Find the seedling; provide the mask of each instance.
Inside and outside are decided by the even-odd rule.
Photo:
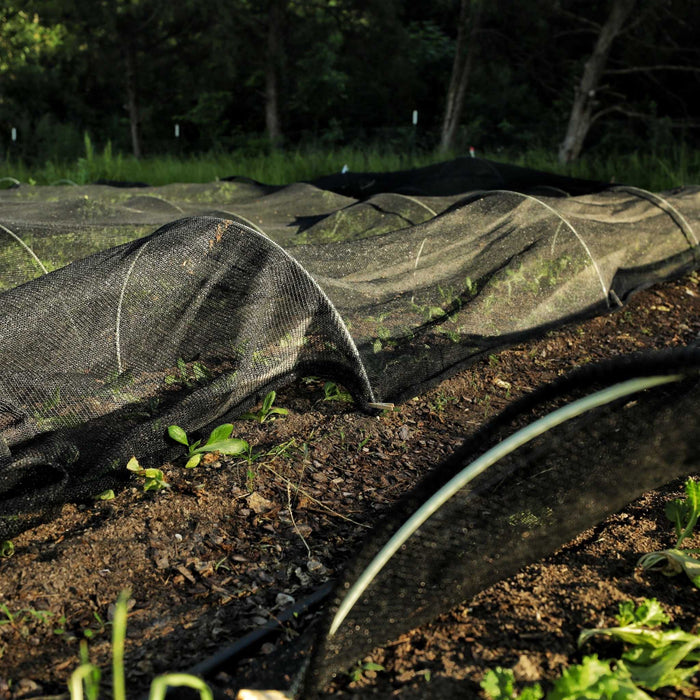
[[[367,671],[384,671],[385,669],[382,665],[372,662],[366,662],[362,663],[358,663],[350,670],[349,674],[351,681],[356,682],[362,678]]]
[[[186,432],[178,426],[172,425],[168,427],[168,434],[174,440],[186,446],[188,450],[186,468],[194,468],[200,463],[204,454],[216,452],[227,455],[238,455],[250,450],[249,444],[244,440],[230,437],[233,430],[233,424],[227,423],[219,426],[212,431],[207,441],[202,445],[200,439],[190,444]]]
[[[632,700],[652,700],[645,690],[654,691],[664,687],[688,687],[689,680],[700,668],[700,635],[685,632],[679,629],[661,630],[660,626],[670,620],[656,599],[645,599],[638,607],[630,600],[619,605],[618,627],[583,630],[578,641],[580,646],[594,636],[603,635],[628,645],[619,659],[601,660],[595,654],[584,657],[582,663],[565,669],[547,696],[547,700],[578,700],[582,698],[628,698]],[[524,688],[518,696],[516,692],[513,670],[498,668],[486,674],[481,685],[492,700],[539,700],[544,694],[539,683]]]
[[[276,398],[276,392],[273,390],[268,393],[263,401],[262,405],[258,412],[255,413],[249,412],[242,414],[241,418],[254,420],[260,423],[262,423],[269,419],[269,420],[273,420],[278,416],[284,416],[288,414],[288,410],[283,408],[273,407],[273,404]]]
[[[164,479],[163,470],[152,468],[142,468],[136,457],[132,457],[127,464],[127,469],[144,479],[143,488],[144,492],[153,491],[158,491],[171,487]]]
[[[15,549],[13,542],[9,540],[2,540],[0,543],[0,558],[7,558],[11,557],[14,553]]]
[[[700,515],[700,482],[690,478],[685,483],[686,499],[675,499],[666,504],[665,513],[668,519],[674,524],[677,540],[675,547],[670,549],[652,552],[644,555],[638,560],[638,565],[645,569],[661,571],[665,576],[674,576],[684,571],[695,586],[700,589],[700,559],[690,554],[700,554],[700,549],[678,549],[684,540],[691,535]]]
[[[331,381],[326,381],[323,387],[324,397],[324,401],[352,402],[352,397],[350,393],[344,390],[337,384]]]
[[[182,358],[177,358],[177,373],[165,376],[165,384],[181,384],[189,388],[193,387],[198,383],[206,380],[210,378],[211,374],[207,367],[203,363],[195,361],[192,364],[190,369]]]

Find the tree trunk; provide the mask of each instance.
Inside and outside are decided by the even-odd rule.
[[[566,134],[558,153],[559,162],[563,164],[573,161],[580,155],[586,136],[595,118],[593,111],[596,104],[596,94],[613,42],[633,9],[636,0],[613,0],[611,11],[597,38],[592,54],[586,62],[580,82],[576,89]]]
[[[282,138],[279,111],[279,71],[282,42],[283,7],[282,0],[270,0],[268,14],[267,50],[265,70],[265,112],[266,128],[271,147],[276,148],[281,144]]]
[[[142,156],[140,127],[140,117],[137,93],[136,70],[135,51],[131,41],[127,41],[125,46],[126,74],[127,112],[129,116],[132,147],[133,155],[138,159]]]
[[[480,0],[461,0],[457,42],[446,102],[446,106],[441,134],[440,151],[445,153],[455,148],[457,132],[461,119],[466,91],[471,72],[476,45],[476,37],[481,25],[482,4]],[[471,17],[469,11],[470,4],[472,8]]]

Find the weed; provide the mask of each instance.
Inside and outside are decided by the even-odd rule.
[[[233,430],[233,424],[227,423],[219,426],[212,431],[206,443],[202,445],[200,439],[190,444],[186,432],[178,426],[172,425],[168,427],[168,434],[174,440],[186,446],[188,450],[186,468],[194,468],[200,463],[204,453],[219,452],[226,455],[238,455],[250,450],[249,444],[244,440],[230,437]]]
[[[667,576],[674,576],[684,571],[696,587],[700,589],[700,559],[689,554],[700,554],[700,549],[679,549],[684,540],[691,535],[700,516],[700,482],[689,477],[685,483],[686,498],[682,499],[675,499],[666,504],[665,511],[666,517],[674,524],[677,541],[674,547],[666,550],[653,552],[643,555],[638,562],[638,566],[650,570],[658,570]]]
[[[14,553],[15,549],[13,542],[10,540],[2,540],[0,543],[0,558],[7,558],[11,557]]]
[[[241,418],[253,420],[262,423],[269,419],[272,420],[279,416],[284,416],[288,414],[288,410],[283,408],[274,407],[273,404],[276,398],[276,391],[270,391],[265,398],[260,409],[256,413],[248,412],[241,415]]]
[[[127,469],[144,479],[143,488],[144,492],[153,491],[158,491],[171,487],[164,479],[163,470],[152,468],[142,468],[136,457],[132,457],[127,464]]]

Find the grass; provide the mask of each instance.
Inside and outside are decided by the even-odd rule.
[[[41,166],[29,166],[21,161],[5,161],[0,178],[13,178],[23,183],[42,185],[61,183],[87,184],[99,179],[143,182],[155,186],[176,182],[211,182],[228,176],[239,175],[269,184],[282,185],[339,172],[346,166],[351,171],[390,171],[424,166],[459,156],[464,153],[440,154],[434,151],[405,151],[376,147],[344,147],[324,148],[308,146],[255,154],[247,150],[207,153],[187,156],[165,155],[137,159],[132,156],[114,152],[109,142],[100,153],[86,134],[83,156],[72,162],[48,162]],[[588,154],[571,164],[563,166],[557,162],[556,152],[540,149],[517,153],[479,151],[479,157],[577,177],[629,184],[656,191],[700,182],[700,153],[680,144],[670,156],[664,157],[640,151],[623,154]],[[0,185],[9,186],[9,181]]]

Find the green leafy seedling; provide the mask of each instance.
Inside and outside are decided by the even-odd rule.
[[[677,540],[675,547],[665,550],[652,552],[644,555],[638,560],[638,565],[647,570],[658,570],[667,576],[673,576],[684,572],[696,587],[700,589],[700,559],[695,555],[700,554],[700,549],[679,549],[684,540],[692,534],[700,516],[700,483],[690,477],[685,483],[686,498],[682,499],[675,499],[666,504],[665,511],[667,518],[674,524]]]
[[[645,692],[667,687],[679,688],[688,687],[690,680],[700,668],[700,635],[686,632],[679,629],[664,630],[660,628],[670,620],[656,599],[646,599],[637,607],[631,600],[620,604],[616,627],[583,630],[577,642],[582,645],[595,636],[604,636],[624,643],[625,649],[619,659],[601,659],[595,654],[585,656],[581,663],[566,668],[546,696],[547,700],[651,700],[652,696]],[[498,668],[487,673],[481,685],[488,696],[494,700],[538,700],[545,697],[539,684],[523,688],[519,696],[516,691],[513,670]]]
[[[668,623],[669,619],[656,599],[646,599],[637,607],[630,601],[619,604],[618,627],[583,630],[577,642],[581,645],[594,636],[605,636],[630,645],[620,660],[615,662],[615,673],[620,682],[631,683],[633,687],[654,691],[663,687],[686,687],[689,680],[700,668],[700,635],[686,632],[680,629],[662,630],[661,625]],[[649,697],[637,691],[636,697]]]
[[[351,394],[340,387],[334,382],[328,381],[323,385],[324,401],[336,401],[349,403],[353,401]]]
[[[201,440],[190,443],[185,431],[177,425],[168,426],[168,434],[174,440],[186,446],[188,450],[186,468],[193,468],[199,465],[204,454],[214,452],[219,452],[226,455],[239,455],[249,451],[249,444],[244,440],[230,437],[233,430],[233,424],[227,423],[219,426],[212,431],[206,443],[202,444]]]
[[[382,665],[372,662],[357,663],[350,671],[349,674],[351,681],[356,682],[362,678],[367,671],[374,671],[374,672],[387,670]]]
[[[144,492],[153,491],[158,491],[171,487],[164,479],[163,470],[152,468],[142,468],[136,457],[132,457],[127,464],[127,469],[144,479],[143,488]]]
[[[0,558],[7,558],[11,557],[14,553],[15,549],[13,542],[10,540],[2,540],[0,543]]]
[[[276,392],[273,390],[268,393],[263,401],[261,408],[256,413],[248,412],[242,414],[241,418],[253,420],[262,423],[268,420],[272,420],[279,416],[284,416],[288,414],[288,410],[283,408],[273,407],[273,404],[276,398]]]
[[[496,669],[490,670],[486,673],[480,685],[487,695],[494,700],[514,700],[518,698],[521,700],[540,700],[544,695],[540,685],[537,684],[523,688],[520,694],[516,694],[514,672],[510,669],[505,669],[501,667],[497,667]]]

